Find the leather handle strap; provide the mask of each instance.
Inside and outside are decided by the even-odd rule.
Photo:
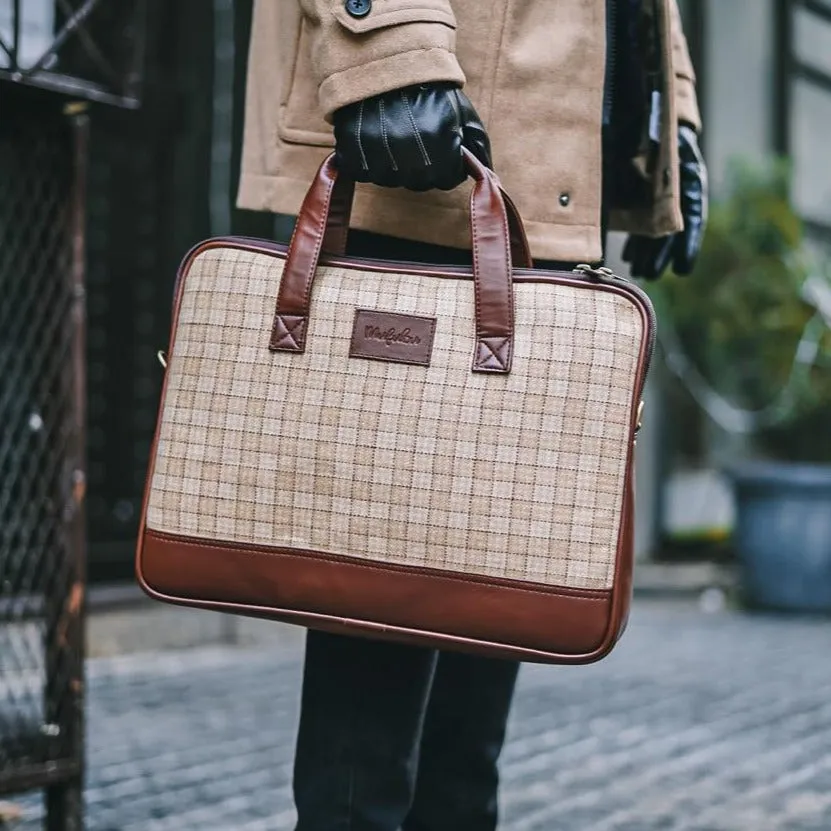
[[[333,189],[330,207],[322,250],[330,255],[341,256],[346,255],[347,242],[355,191],[355,183],[346,177],[338,175]]]
[[[475,182],[471,198],[471,215],[476,327],[476,344],[472,370],[479,372],[506,373],[510,371],[513,349],[513,281],[512,248],[518,248],[519,263],[530,265],[531,260],[523,227],[516,208],[503,192],[496,175],[465,150],[465,162]],[[271,351],[304,352],[309,315],[312,285],[322,250],[337,252],[344,246],[355,183],[338,175],[333,154],[324,161],[304,200],[290,245],[278,296],[270,342]]]
[[[506,201],[495,175],[465,149],[467,166],[475,182],[470,201],[470,215],[473,258],[476,328],[476,349],[474,354],[473,371],[509,373],[512,359],[514,326],[513,277],[511,257],[510,230]]]
[[[269,346],[271,351],[304,352],[306,332],[308,322],[311,290],[321,251],[325,241],[335,250],[346,244],[346,230],[342,223],[336,223],[330,232],[329,217],[333,205],[341,207],[341,219],[347,218],[343,212],[344,205],[351,205],[355,184],[345,177],[338,177],[333,153],[322,164],[304,199],[295,225],[279,290]]]
[[[347,240],[354,194],[354,184],[343,177],[338,177],[332,200],[327,228],[322,250],[327,253],[336,256],[346,255]],[[533,268],[533,261],[525,231],[517,207],[500,186],[500,191],[505,202],[508,220],[512,260],[515,267]],[[469,154],[471,161],[467,160],[469,171],[472,164],[480,164],[474,155],[464,148],[462,153]]]

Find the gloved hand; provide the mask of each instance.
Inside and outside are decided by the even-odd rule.
[[[701,246],[706,227],[708,207],[708,181],[706,165],[701,154],[695,130],[687,125],[680,125],[679,130],[681,209],[685,229],[675,234],[660,238],[650,238],[634,235],[629,238],[623,252],[623,259],[631,264],[632,277],[641,277],[651,280],[658,279],[671,263],[676,274],[687,275],[692,271]]]
[[[435,83],[398,89],[336,110],[333,116],[337,166],[356,181],[420,191],[436,188],[449,191],[467,178],[461,148],[466,147],[484,164],[491,168],[490,143],[483,124],[469,100],[455,84]]]

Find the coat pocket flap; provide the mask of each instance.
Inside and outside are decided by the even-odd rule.
[[[456,19],[449,0],[374,0],[372,8],[365,17],[355,17],[348,12],[343,0],[333,0],[333,14],[340,24],[352,33],[362,34],[397,25],[412,23],[438,23],[456,29]]]

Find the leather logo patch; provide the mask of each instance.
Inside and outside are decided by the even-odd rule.
[[[427,366],[430,364],[436,322],[435,318],[430,318],[360,309],[356,311],[349,355],[353,357]]]

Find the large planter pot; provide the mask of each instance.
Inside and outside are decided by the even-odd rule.
[[[728,471],[735,488],[737,514],[735,543],[742,570],[745,599],[751,606],[801,612],[831,612],[831,466],[800,465],[781,463],[752,463]]]

